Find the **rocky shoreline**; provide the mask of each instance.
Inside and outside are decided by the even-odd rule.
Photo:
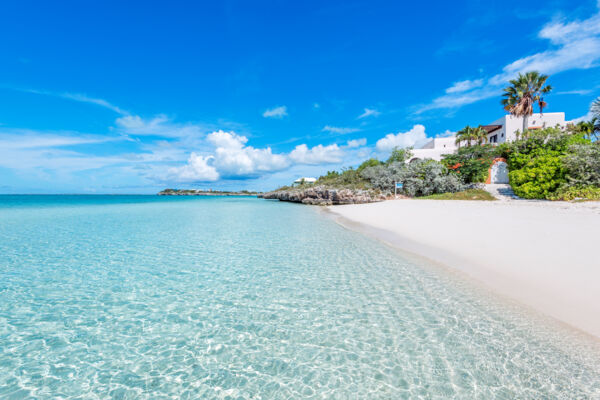
[[[255,192],[249,192],[245,191],[241,192],[210,191],[190,190],[169,189],[165,189],[156,195],[163,196],[255,196],[259,193]]]
[[[293,202],[311,205],[323,205],[360,204],[384,201],[388,198],[385,194],[371,190],[347,189],[340,189],[328,188],[324,186],[317,186],[315,187],[280,190],[257,195],[259,198]]]

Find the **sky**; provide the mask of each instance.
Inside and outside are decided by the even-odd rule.
[[[432,137],[451,135],[466,125],[488,124],[505,114],[500,103],[502,88],[520,72],[535,70],[550,75],[548,81],[554,88],[544,112],[565,112],[567,120],[588,118],[589,104],[600,95],[600,0],[528,2],[518,1],[457,2],[339,1],[58,1],[5,1],[0,4],[0,158],[0,193],[155,193],[164,188],[186,188],[222,190],[268,190],[290,183],[298,177],[317,177],[330,170],[353,167],[369,157],[385,159],[394,147],[419,146]]]

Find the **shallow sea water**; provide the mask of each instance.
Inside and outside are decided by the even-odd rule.
[[[0,196],[0,398],[73,398],[332,399],[367,399],[438,398],[481,399],[600,398],[600,348],[595,340],[491,294],[449,271],[410,259],[372,239],[344,229],[312,207],[246,198],[184,198],[145,196]]]

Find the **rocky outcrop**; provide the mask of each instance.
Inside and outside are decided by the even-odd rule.
[[[376,202],[386,200],[386,196],[378,192],[371,190],[337,189],[321,186],[315,186],[317,187],[302,188],[283,190],[270,192],[258,195],[258,197],[266,199],[276,199],[282,201],[294,202],[312,205],[328,205],[351,204],[356,204]]]

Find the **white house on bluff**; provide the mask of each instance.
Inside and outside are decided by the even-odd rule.
[[[490,124],[482,126],[488,134],[488,143],[501,143],[514,141],[517,137],[516,132],[523,130],[523,118],[510,115],[506,115]],[[454,153],[457,149],[455,142],[455,136],[432,139],[420,148],[412,150],[413,156],[409,161],[420,159],[433,159],[437,161],[441,160],[442,155]],[[540,129],[559,126],[564,128],[567,124],[564,112],[548,113],[541,114],[537,113],[530,116],[527,121],[529,130]]]

